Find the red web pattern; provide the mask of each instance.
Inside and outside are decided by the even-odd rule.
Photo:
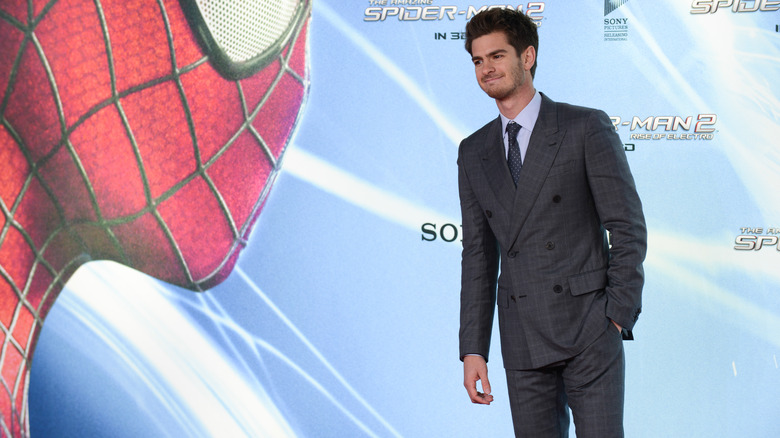
[[[0,218],[0,428],[4,436],[28,436],[27,384],[30,361],[43,320],[63,286],[78,266],[90,260],[105,259],[121,262],[162,280],[199,291],[219,283],[229,274],[278,171],[280,160],[296,122],[308,87],[305,21],[275,62],[249,78],[234,82],[222,78],[210,65],[187,24],[179,3],[172,0],[38,0],[3,2],[0,11]]]

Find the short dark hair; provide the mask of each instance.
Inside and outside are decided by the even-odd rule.
[[[482,36],[499,31],[505,34],[509,44],[514,47],[519,57],[527,47],[532,46],[538,54],[538,34],[537,25],[526,15],[510,8],[498,7],[484,10],[473,16],[466,26],[466,32],[465,49],[472,55],[472,44],[473,40]],[[537,64],[536,60],[530,71],[532,76],[534,76]]]

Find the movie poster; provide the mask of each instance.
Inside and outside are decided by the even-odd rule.
[[[624,145],[643,205],[649,235],[642,314],[626,349],[626,436],[775,436],[779,433],[780,353],[780,209],[774,195],[780,185],[780,85],[780,2],[766,0],[473,2],[456,0],[266,1],[150,0],[6,0],[0,6],[0,290],[1,436],[408,437],[512,436],[512,428],[496,330],[489,374],[496,401],[489,407],[472,405],[463,387],[458,345],[461,232],[456,163],[458,142],[499,114],[494,102],[479,89],[464,41],[465,23],[487,7],[510,7],[528,14],[538,26],[540,41],[535,87],[554,100],[605,110]]]

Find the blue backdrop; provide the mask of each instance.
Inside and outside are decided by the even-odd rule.
[[[464,389],[457,349],[460,253],[456,158],[458,141],[497,115],[495,104],[479,89],[461,35],[470,12],[484,5],[460,1],[314,1],[310,33],[311,87],[305,113],[249,243],[228,281],[201,295],[175,288],[111,262],[90,263],[76,272],[46,320],[33,363],[29,393],[32,436],[202,436],[403,437],[511,436],[511,424],[499,347],[494,344],[490,372],[496,401],[489,407],[471,405]],[[637,340],[627,344],[626,434],[632,437],[777,436],[780,432],[780,368],[780,269],[780,204],[776,201],[780,180],[780,39],[777,1],[565,1],[519,3],[539,22],[540,42],[536,87],[555,100],[600,108],[612,116],[627,153],[644,205],[649,234],[643,313],[634,331]]]

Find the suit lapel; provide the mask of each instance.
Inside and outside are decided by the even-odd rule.
[[[482,160],[482,165],[490,186],[507,212],[512,212],[515,195],[515,187],[507,164],[503,141],[503,134],[501,131],[501,120],[499,116],[492,124],[489,131],[487,140],[481,154]]]
[[[536,200],[558,152],[565,130],[559,130],[557,118],[556,104],[542,93],[542,102],[539,115],[531,136],[514,198],[511,220],[512,228],[510,232],[512,246],[517,238]]]

